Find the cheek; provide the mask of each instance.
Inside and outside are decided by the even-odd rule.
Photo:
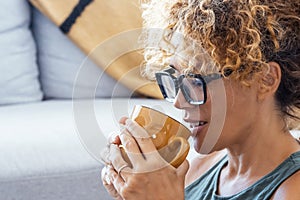
[[[251,118],[257,107],[257,102],[255,96],[256,96],[255,92],[251,89],[250,88],[238,87],[233,87],[227,90],[227,111],[226,118],[230,123],[232,125],[239,126],[237,125],[242,124],[245,122],[249,121],[249,118]]]
[[[253,124],[253,120],[257,117],[255,113],[256,113],[257,105],[255,94],[252,89],[238,88],[230,87],[232,88],[227,89],[227,102],[226,115],[222,132],[221,138],[218,142],[218,145],[224,147],[237,142],[247,136],[247,135]]]
[[[250,91],[246,90],[241,90],[241,88],[236,88],[231,85],[225,85],[219,82],[211,85],[208,91],[208,98],[207,102],[203,107],[201,111],[205,110],[207,115],[210,116],[209,126],[206,129],[205,134],[200,135],[195,139],[194,144],[195,149],[200,153],[207,153],[225,148],[239,138],[240,138],[240,133],[244,131],[248,126],[248,122],[249,114],[254,108],[255,100],[252,95]]]
[[[204,105],[200,106],[200,112],[206,116],[208,123],[202,133],[195,138],[194,139],[194,146],[197,152],[205,154],[212,152],[218,141],[219,141],[223,131],[223,127],[226,119],[227,103],[225,88],[223,81],[215,81],[208,84],[207,97],[207,101]]]
[[[210,98],[205,105],[205,113],[209,119],[208,123],[205,127],[201,134],[197,135],[198,136],[194,138],[194,147],[196,151],[202,154],[207,154],[215,150],[215,147],[218,142],[218,141],[223,140],[219,138],[221,138],[223,134],[223,130],[226,118],[226,105],[224,106],[223,104],[217,103],[218,101],[215,102],[212,98]]]

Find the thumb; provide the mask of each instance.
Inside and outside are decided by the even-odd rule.
[[[184,178],[189,168],[189,163],[186,159],[177,169],[177,175],[179,176],[183,176]]]

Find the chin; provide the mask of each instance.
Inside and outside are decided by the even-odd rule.
[[[196,141],[198,140],[194,140],[194,148],[197,153],[202,154],[208,154],[214,151],[211,150],[213,149],[210,150],[206,148],[203,148],[203,141],[201,142]]]
[[[193,143],[195,151],[199,153],[200,154],[209,154],[213,152],[218,151],[217,146],[216,142],[217,144],[218,139],[211,141],[213,140],[207,140],[206,138],[206,140],[198,138],[194,138]]]

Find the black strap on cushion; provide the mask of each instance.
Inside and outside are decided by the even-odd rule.
[[[60,29],[63,33],[67,34],[70,30],[73,25],[76,21],[77,18],[79,17],[86,7],[86,6],[90,4],[93,0],[80,0],[78,4],[76,5],[71,13],[63,23],[61,24]]]

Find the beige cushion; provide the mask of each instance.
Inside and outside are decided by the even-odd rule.
[[[158,86],[155,82],[151,82],[140,76],[140,66],[143,60],[142,56],[138,50],[140,50],[137,43],[141,31],[142,23],[141,12],[139,8],[139,0],[112,0],[108,1],[98,0],[94,0],[88,5],[67,34],[85,53],[109,74],[129,88],[137,91],[148,96],[162,98]],[[53,21],[56,25],[60,26],[68,17],[79,1],[77,0],[58,1],[40,0],[30,0],[36,7]]]

